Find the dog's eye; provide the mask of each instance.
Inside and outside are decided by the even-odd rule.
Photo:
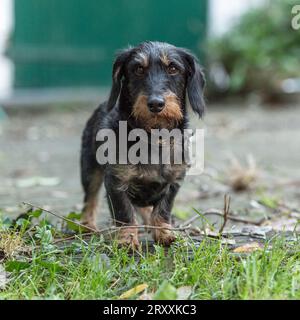
[[[168,73],[172,75],[177,74],[179,71],[176,66],[175,66],[172,64],[170,64],[167,69]]]
[[[137,66],[135,70],[135,73],[138,75],[143,75],[144,73],[144,67],[140,66]]]

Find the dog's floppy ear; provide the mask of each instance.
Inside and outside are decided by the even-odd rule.
[[[122,79],[124,75],[124,66],[128,59],[130,55],[131,51],[131,49],[126,49],[120,52],[119,52],[115,60],[113,65],[112,80],[112,86],[109,98],[107,104],[107,110],[110,111],[115,105],[119,96],[121,90],[122,84]]]
[[[205,102],[203,92],[205,84],[205,79],[204,74],[200,66],[196,57],[191,53],[185,49],[181,49],[181,54],[185,62],[187,74],[187,85],[186,89],[187,91],[189,101],[193,111],[199,115],[201,118],[205,109]]]

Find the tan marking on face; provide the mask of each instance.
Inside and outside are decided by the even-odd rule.
[[[160,59],[162,63],[166,66],[169,66],[170,62],[168,55],[164,52],[160,55]]]
[[[174,234],[169,228],[172,228],[171,224],[167,223],[162,217],[156,214],[153,214],[151,218],[151,224],[154,226],[160,227],[164,227],[167,229],[153,229],[152,232],[153,239],[157,242],[167,246],[169,245],[176,240],[176,236]]]
[[[133,107],[132,115],[136,119],[148,132],[152,129],[163,129],[161,128],[171,129],[175,127],[183,118],[182,111],[180,107],[180,103],[178,98],[175,94],[170,92],[164,96],[165,102],[165,107],[161,112],[157,113],[151,113],[147,105],[147,97],[144,95],[139,95]]]

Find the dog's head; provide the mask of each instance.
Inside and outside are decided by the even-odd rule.
[[[142,127],[147,129],[158,128],[174,128],[184,120],[186,111],[186,106],[185,101],[187,96],[193,110],[201,117],[204,111],[204,105],[203,90],[205,82],[204,76],[196,58],[188,51],[166,43],[154,42],[143,42],[139,46],[122,51],[117,57],[114,63],[113,70],[113,84],[109,100],[107,106],[110,111],[115,105],[120,94],[120,108],[127,108],[119,111],[126,112],[131,117]]]

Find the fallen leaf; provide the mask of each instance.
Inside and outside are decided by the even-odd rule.
[[[262,250],[262,246],[258,243],[257,242],[253,242],[253,243],[246,244],[242,246],[238,247],[233,250],[234,253],[250,253],[258,250]]]
[[[148,286],[148,284],[141,284],[137,286],[131,289],[130,289],[122,294],[120,297],[120,299],[127,299],[145,290]]]

